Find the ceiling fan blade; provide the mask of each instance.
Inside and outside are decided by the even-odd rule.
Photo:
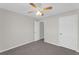
[[[37,6],[33,3],[29,3],[33,8],[37,8]]]
[[[43,10],[50,10],[54,7],[48,6],[50,7],[43,8]]]

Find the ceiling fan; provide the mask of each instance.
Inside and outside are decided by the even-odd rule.
[[[29,3],[29,5],[31,5],[34,9],[35,7],[36,13],[36,15],[43,16],[44,16],[45,12],[44,14],[44,11],[51,10],[54,8],[51,6],[47,6],[49,7],[42,8],[33,3]],[[31,13],[35,11],[30,11],[27,13]]]

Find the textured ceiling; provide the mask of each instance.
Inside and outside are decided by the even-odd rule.
[[[67,11],[79,9],[79,4],[77,3],[47,3],[37,4],[38,6],[45,7],[49,5],[53,6],[53,9],[45,14],[45,15],[41,17],[42,16],[36,16],[35,13],[36,12],[34,12],[30,14],[28,14],[28,11],[35,10],[33,9],[32,8],[28,3],[0,3],[0,8],[2,8],[15,12],[25,15],[27,15],[33,17],[39,18],[42,17],[40,18],[45,17],[53,15],[56,15],[60,13],[67,12]]]

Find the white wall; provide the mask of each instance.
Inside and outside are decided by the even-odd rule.
[[[58,42],[58,18],[51,17],[47,17],[43,19],[42,18],[41,23],[43,20],[44,24],[44,34],[45,42],[47,42],[53,44],[57,44]]]
[[[78,35],[77,46],[77,50],[79,53],[79,13],[78,15]]]
[[[67,12],[60,14],[52,16],[47,17],[40,20],[40,21],[45,23],[44,26],[44,32],[45,42],[52,43],[50,44],[60,45],[58,44],[59,42],[58,36],[59,30],[59,17],[67,16],[74,15],[79,15],[79,11],[70,11],[68,12]],[[77,48],[79,52],[79,38],[77,39]],[[78,24],[78,29],[77,30],[79,31],[79,26]],[[78,31],[78,36],[79,37],[79,36],[79,32]],[[78,20],[79,20],[79,19],[78,18]],[[79,25],[79,22],[78,23]]]
[[[7,50],[11,48],[13,48],[21,45],[26,44],[33,41],[34,40],[33,33],[34,30],[33,25],[34,27],[33,21],[34,19],[30,17],[21,15],[14,12],[8,11],[9,10],[0,9],[0,52]]]

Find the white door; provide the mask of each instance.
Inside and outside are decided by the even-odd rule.
[[[71,15],[73,16],[65,16],[60,18],[59,21],[59,45],[64,47],[69,48],[75,50],[76,49],[77,39],[77,16],[75,15]]]
[[[40,40],[40,22],[38,21],[34,21],[34,41]]]

